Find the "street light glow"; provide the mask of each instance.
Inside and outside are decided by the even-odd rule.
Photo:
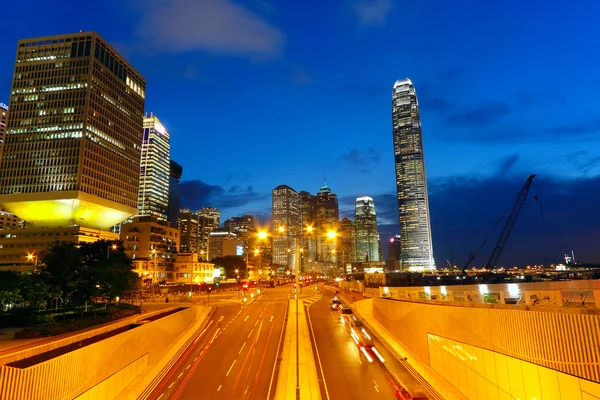
[[[285,229],[283,226],[280,226],[278,229],[279,232],[282,233],[286,230]]]
[[[335,231],[331,230],[327,232],[327,238],[332,239],[336,238],[337,237],[337,233]]]
[[[268,235],[269,234],[265,231],[259,231],[258,234],[258,238],[261,239],[266,239]],[[282,228],[284,227],[280,227],[280,231]]]
[[[306,228],[307,233],[312,233],[314,229],[313,226],[309,225]]]

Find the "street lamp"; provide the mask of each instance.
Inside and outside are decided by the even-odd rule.
[[[105,258],[109,258],[110,254],[110,250],[113,249],[111,250],[115,250],[117,249],[117,245],[116,244],[112,244],[107,247],[107,257]]]
[[[27,256],[28,261],[34,261],[34,271],[37,270],[38,258],[38,256],[32,253],[29,253]]]

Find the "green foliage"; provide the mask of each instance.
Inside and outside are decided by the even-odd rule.
[[[226,256],[213,259],[211,262],[215,263],[215,267],[223,267],[226,272],[226,276],[229,278],[234,278],[238,275],[243,279],[245,274],[246,262],[242,256]],[[238,274],[235,273],[235,269],[238,269]]]

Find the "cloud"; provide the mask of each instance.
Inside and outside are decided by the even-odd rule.
[[[157,50],[167,53],[182,53],[202,50],[214,53],[259,57],[272,56],[280,53],[283,46],[283,33],[256,14],[231,0],[173,0],[168,2],[158,1],[147,1],[141,9],[142,16],[137,32],[140,38],[151,41],[148,45]]]
[[[222,210],[245,206],[252,203],[264,200],[270,197],[270,193],[266,194],[256,193],[250,185],[245,188],[238,185],[234,185],[227,190],[220,186],[208,184],[200,180],[182,181],[180,185],[181,195],[181,206],[192,209],[198,209],[207,206],[211,206]]]
[[[498,166],[496,174],[499,176],[506,176],[511,169],[512,169],[519,159],[519,155],[517,154],[513,154],[509,156],[502,159]]]
[[[357,0],[352,3],[352,6],[360,21],[364,25],[383,25],[386,21],[387,17],[392,10],[393,6],[392,0]]]
[[[229,181],[240,181],[244,182],[249,180],[251,177],[251,175],[246,173],[231,173],[226,176],[226,180]]]
[[[576,168],[580,172],[587,175],[591,172],[596,171],[598,174],[600,171],[600,156],[594,155],[586,151],[576,151],[566,155],[567,162]]]
[[[368,173],[368,168],[380,160],[380,152],[373,148],[369,148],[364,150],[353,149],[339,157],[339,161],[340,160],[353,166],[361,167],[360,172],[364,173]]]
[[[311,78],[308,74],[307,72],[302,69],[298,68],[296,68],[291,79],[291,82],[295,84],[305,84],[311,82]]]
[[[489,124],[495,123],[510,112],[509,106],[503,102],[489,102],[463,112],[453,113],[447,117],[447,122],[456,125],[462,125],[478,127],[485,126]]]

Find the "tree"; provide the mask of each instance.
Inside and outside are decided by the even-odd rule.
[[[19,272],[8,270],[0,270],[0,314],[2,314],[9,304],[15,305],[13,304],[19,303],[23,300],[20,288],[21,278]]]
[[[78,279],[78,275],[82,261],[81,253],[74,243],[68,242],[60,242],[56,241],[43,257],[43,262],[45,266],[41,272],[47,277],[47,282],[53,289],[54,294],[62,295],[65,304],[69,304],[74,293],[81,282]]]
[[[223,267],[226,272],[226,276],[234,278],[238,275],[243,278],[245,274],[246,268],[246,263],[242,256],[227,256],[223,257],[216,258],[212,260],[216,267]],[[239,270],[238,274],[235,273],[235,269]]]

